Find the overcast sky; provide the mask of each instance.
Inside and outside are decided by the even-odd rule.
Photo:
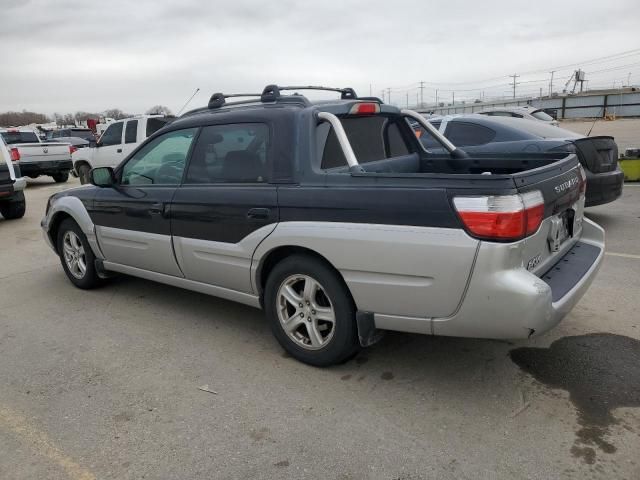
[[[204,105],[212,92],[260,91],[267,83],[353,86],[362,95],[392,87],[392,102],[406,102],[406,92],[415,104],[417,81],[429,82],[424,91],[425,101],[432,100],[438,86],[440,99],[457,89],[456,98],[508,94],[509,73],[541,71],[520,76],[519,92],[547,90],[548,69],[640,48],[638,33],[638,0],[527,1],[507,0],[386,1],[364,0],[289,1],[115,0],[0,0],[0,40],[2,55],[0,66],[0,111],[24,109],[45,112],[100,111],[115,107],[137,114],[158,103],[177,111],[198,86],[201,90],[188,108]],[[632,73],[631,83],[640,83],[640,53],[590,65],[592,86],[626,83],[628,72]],[[556,74],[557,90],[569,78],[572,66]]]

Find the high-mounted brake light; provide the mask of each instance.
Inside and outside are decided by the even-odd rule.
[[[20,160],[21,157],[18,148],[12,148],[11,147],[10,152],[11,161],[15,162]]]
[[[460,218],[471,235],[480,239],[504,241],[515,241],[535,233],[539,228],[544,216],[544,199],[540,191],[533,191],[518,195],[492,196],[462,197],[454,197],[453,202]]]
[[[78,148],[72,145],[69,146],[70,154],[74,154],[73,153],[78,150]]]
[[[362,103],[357,103],[351,108],[349,113],[353,115],[371,115],[376,114],[380,112],[380,106],[378,103],[370,102],[364,102]]]

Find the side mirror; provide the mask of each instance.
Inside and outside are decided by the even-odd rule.
[[[97,140],[93,139],[90,139],[89,142],[89,147],[91,148],[95,148],[99,145],[98,144]]]
[[[96,186],[104,188],[112,187],[116,181],[114,172],[112,167],[100,167],[99,168],[95,168],[90,171],[89,176],[90,183]]]

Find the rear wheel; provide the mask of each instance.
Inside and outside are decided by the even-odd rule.
[[[13,200],[5,202],[0,202],[0,213],[6,220],[22,218],[24,216],[26,209],[26,203],[23,192],[19,192]]]
[[[85,235],[75,221],[70,218],[66,218],[61,224],[58,230],[57,241],[57,250],[64,270],[68,278],[76,287],[84,289],[90,289],[99,286],[102,282],[96,271],[95,264],[95,257],[89,245]]]
[[[285,259],[275,266],[268,278],[265,288],[265,309],[275,336],[284,349],[295,358],[305,363],[317,366],[326,366],[342,362],[354,354],[359,347],[355,317],[355,306],[346,286],[337,273],[322,261],[307,255],[295,255]]]
[[[78,176],[80,180],[81,184],[88,184],[89,182],[89,173],[91,169],[87,164],[81,164],[77,169]]]
[[[52,175],[52,177],[56,183],[62,183],[67,182],[67,181],[69,177],[69,173],[70,172],[67,171],[58,173]]]

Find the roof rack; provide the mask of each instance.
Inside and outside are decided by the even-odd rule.
[[[295,93],[291,95],[281,96],[281,91],[302,90],[314,90],[338,92],[342,100],[356,100],[356,99],[376,101],[382,103],[380,99],[376,97],[365,97],[359,98],[353,88],[348,87],[340,88],[308,85],[306,86],[280,86],[273,84],[266,86],[261,93],[238,93],[234,94],[214,93],[211,97],[206,108],[199,108],[185,113],[184,115],[190,114],[209,109],[217,109],[227,105],[236,105],[250,103],[254,103],[256,100],[245,100],[226,103],[226,99],[242,97],[259,97],[261,103],[269,103],[286,100],[292,102],[310,104],[305,96]]]
[[[350,99],[357,99],[358,97],[353,88],[348,87],[344,88],[340,88],[308,85],[306,86],[287,86],[269,85],[264,88],[261,98],[261,101],[265,102],[270,101],[274,101],[280,97],[280,92],[284,90],[314,90],[338,92],[341,93],[341,99],[345,100]]]
[[[242,93],[232,94],[214,93],[211,97],[208,104],[208,108],[212,109],[215,108],[219,108],[223,106],[226,102],[226,98],[247,97],[261,97],[261,94],[257,93]],[[238,103],[237,101],[233,103]]]

